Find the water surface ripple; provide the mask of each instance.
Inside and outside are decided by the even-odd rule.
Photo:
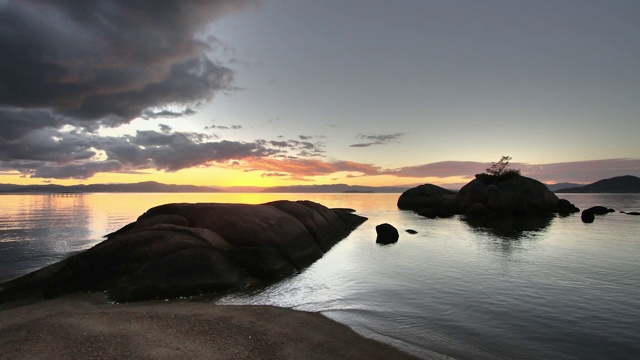
[[[3,195],[0,206],[3,216],[0,220],[0,282],[62,259],[69,254],[92,246],[102,240],[101,236],[133,221],[149,207],[170,202],[225,202],[260,203],[278,199],[308,199],[333,207],[351,207],[370,219],[310,267],[295,276],[273,285],[244,293],[219,296],[216,304],[267,304],[309,311],[318,311],[353,328],[366,336],[383,341],[425,358],[492,359],[636,359],[640,351],[640,217],[614,213],[597,217],[593,224],[582,224],[578,214],[523,222],[506,220],[494,227],[468,222],[461,218],[430,220],[396,208],[397,194],[87,194],[65,197],[50,195]],[[640,195],[568,194],[562,196],[582,208],[599,205],[627,211],[640,211]],[[398,243],[385,246],[375,244],[375,226],[384,222],[397,226],[401,235]],[[418,231],[415,235],[405,233],[406,228]]]

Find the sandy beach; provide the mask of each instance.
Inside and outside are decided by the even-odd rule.
[[[9,308],[0,309],[0,358],[7,359],[246,359],[417,359],[388,345],[362,337],[346,326],[333,321],[317,313],[309,313],[268,306],[227,306],[189,300],[157,301],[120,304],[110,304],[99,294],[80,294]]]

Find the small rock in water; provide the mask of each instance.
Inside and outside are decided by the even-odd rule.
[[[593,212],[586,210],[581,213],[581,218],[582,222],[586,223],[590,223],[594,222],[595,218],[595,216]]]
[[[399,233],[395,227],[387,223],[384,223],[376,226],[377,237],[376,242],[380,244],[389,244],[397,242],[399,237]]]
[[[412,229],[407,229],[406,232],[410,234],[417,234],[417,231]]]

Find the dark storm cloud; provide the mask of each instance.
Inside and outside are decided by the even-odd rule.
[[[64,125],[77,123],[72,120],[59,115],[55,115],[52,111],[44,109],[26,110],[15,108],[0,108],[0,138],[7,140],[16,140],[26,135],[34,129],[51,128],[58,128]]]
[[[37,178],[77,179],[86,179],[93,176],[98,173],[103,172],[114,172],[122,169],[122,164],[117,161],[89,161],[91,162],[75,163],[52,166],[46,165],[38,166],[30,177]]]
[[[289,150],[273,148],[267,141],[256,142],[212,141],[216,136],[201,133],[173,132],[166,128],[162,131],[139,131],[134,135],[119,137],[100,136],[78,130],[64,132],[54,128],[45,128],[30,132],[18,140],[7,140],[0,137],[0,171],[19,171],[25,176],[47,178],[88,178],[98,172],[107,171],[127,172],[148,169],[154,169],[172,172],[191,167],[208,166],[212,163],[236,160],[274,156]]]
[[[0,136],[0,169],[16,170],[27,176],[47,178],[86,178],[103,171],[133,171],[137,169],[152,168],[173,171],[210,162],[250,156],[263,156],[277,152],[255,143],[213,142],[215,135],[191,133],[173,133],[170,125],[160,125],[161,132],[139,132],[134,136],[118,138],[97,136],[95,131],[101,126],[116,127],[138,117],[146,119],[172,119],[194,114],[198,106],[221,92],[233,91],[234,72],[210,57],[222,43],[206,31],[209,24],[232,11],[257,4],[259,0],[193,0],[141,1],[111,0],[61,1],[26,0],[22,1],[0,1]]]
[[[103,123],[112,126],[117,126],[143,114],[148,117],[173,117],[169,112],[152,113],[145,110],[171,104],[188,105],[212,98],[217,92],[232,90],[233,71],[208,57],[212,45],[204,41],[200,35],[209,23],[231,11],[257,2],[253,0],[132,1],[118,0],[55,1],[25,0],[0,3],[0,108],[5,112],[15,109],[30,110],[18,114],[24,118],[21,131],[48,126],[58,126],[69,119]]]
[[[368,135],[358,134],[355,138],[367,141],[363,143],[358,143],[350,145],[350,147],[368,147],[374,145],[383,145],[392,141],[396,140],[406,134],[402,133],[397,133],[393,134]]]
[[[44,128],[30,132],[26,135],[18,139],[6,139],[0,136],[0,160],[5,162],[18,161],[38,161],[65,162],[90,159],[96,154],[92,149],[92,140],[80,132],[63,133],[54,128]]]
[[[166,110],[155,111],[147,109],[143,111],[141,117],[145,119],[169,118],[177,118],[192,115],[196,113],[196,111],[190,108],[188,108],[183,111],[174,111]]]
[[[165,124],[159,124],[160,131],[164,133],[170,133],[172,131],[172,127],[169,126]]]
[[[219,141],[215,142],[209,141],[210,135],[195,133],[164,133],[153,131],[138,131],[135,136],[127,136],[123,138],[103,138],[100,144],[94,145],[104,150],[109,160],[117,160],[129,168],[153,168],[172,172],[191,167],[207,165],[212,162],[219,162],[256,157],[262,157],[274,155],[280,152],[257,143],[249,143],[230,141]]]

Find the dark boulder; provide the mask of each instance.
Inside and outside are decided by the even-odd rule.
[[[595,220],[595,216],[598,215],[603,215],[607,214],[611,212],[615,212],[615,210],[602,206],[594,206],[584,210],[581,214],[581,220],[586,223],[591,223]]]
[[[376,226],[376,232],[377,234],[376,243],[386,245],[384,244],[389,244],[397,242],[399,238],[399,234],[397,229],[393,226],[387,223],[384,223]]]
[[[585,210],[581,213],[581,218],[582,222],[586,223],[590,223],[594,222],[595,218],[595,214],[592,212]]]
[[[290,264],[276,249],[269,247],[243,247],[225,251],[224,254],[228,259],[252,277],[258,280],[278,280],[284,278],[297,272],[297,269]]]
[[[237,287],[245,282],[238,267],[233,264],[221,253],[217,250],[212,248],[189,248],[158,258],[150,259],[136,271],[126,275],[108,290],[109,299],[120,302],[136,301],[163,298],[170,298],[194,295],[208,292],[232,289]]]
[[[303,202],[277,202],[259,205],[225,204],[167,204],[150,209],[136,221],[109,235],[108,239],[85,251],[25,276],[1,284],[0,303],[25,298],[35,299],[50,298],[69,293],[85,291],[94,292],[106,292],[114,301],[129,301],[193,295],[204,292],[242,288],[260,281],[273,281],[296,272],[321,257],[323,253],[367,219],[346,210],[333,210],[316,203]]]
[[[488,217],[488,216],[492,215],[492,211],[484,204],[480,203],[475,203],[468,207],[467,207],[464,213],[465,216],[478,217]]]
[[[604,215],[615,211],[616,210],[612,209],[602,206],[593,206],[583,211],[592,213],[595,215]]]
[[[566,215],[578,212],[580,211],[580,209],[576,207],[576,206],[565,199],[559,199],[558,203],[555,208],[555,212],[562,215]]]
[[[554,212],[559,200],[555,194],[549,190],[546,185],[536,180],[522,176],[517,175],[504,178],[493,183],[487,183],[484,177],[478,177],[460,189],[456,199],[457,204],[461,207],[465,209],[474,204],[479,203],[484,204],[490,211],[508,214],[538,214]]]
[[[399,198],[397,203],[398,209],[419,211],[419,210],[427,208],[436,208],[449,207],[453,206],[453,201],[455,197],[455,192],[430,184],[424,184],[408,190],[403,193]]]

